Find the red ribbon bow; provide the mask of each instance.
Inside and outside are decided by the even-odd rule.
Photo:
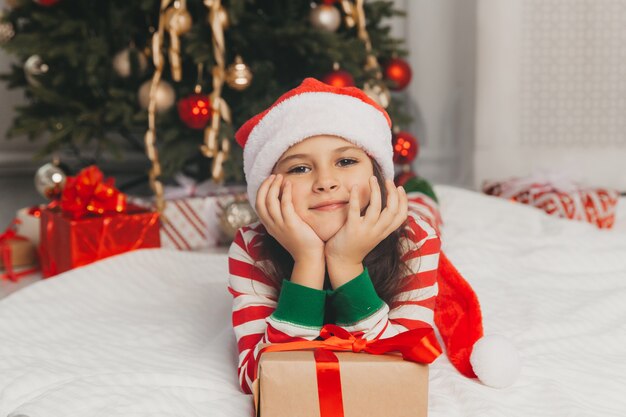
[[[260,353],[315,349],[314,354],[316,366],[320,412],[321,417],[344,417],[342,399],[339,361],[332,351],[341,351],[364,352],[377,355],[393,352],[400,352],[404,360],[426,364],[431,363],[443,352],[435,336],[432,328],[413,329],[399,334],[390,338],[370,340],[356,337],[341,327],[331,324],[326,324],[322,329],[320,335],[325,340],[317,341],[300,341],[269,345],[261,349]]]
[[[80,171],[76,177],[69,177],[63,190],[60,203],[60,206],[63,212],[68,214],[75,219],[84,217],[90,214],[98,215],[120,213],[126,211],[126,196],[114,187],[114,178],[109,178],[105,181],[103,173],[96,166],[92,165]]]

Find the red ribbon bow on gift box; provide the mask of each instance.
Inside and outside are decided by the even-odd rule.
[[[63,190],[60,203],[60,206],[63,212],[68,214],[75,219],[82,218],[92,214],[98,215],[120,213],[126,211],[126,195],[122,193],[114,187],[114,178],[109,178],[105,181],[103,173],[96,166],[92,165],[80,171],[76,177],[69,177]]]
[[[425,364],[431,363],[443,352],[435,336],[432,328],[425,328],[413,329],[385,339],[366,340],[356,337],[341,327],[331,324],[327,324],[322,329],[320,335],[323,340],[309,341],[300,341],[269,345],[260,350],[259,356],[266,352],[273,352],[315,349],[314,354],[316,366],[320,412],[321,417],[344,417],[339,362],[333,351],[362,352],[378,355],[393,352],[400,352],[404,360]]]

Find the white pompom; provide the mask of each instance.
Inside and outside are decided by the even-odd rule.
[[[470,362],[475,373],[483,384],[495,388],[504,388],[514,384],[520,373],[520,362],[518,353],[512,342],[506,337],[499,335],[484,336],[475,343],[470,358]]]

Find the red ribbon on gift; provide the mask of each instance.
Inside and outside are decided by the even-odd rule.
[[[435,336],[432,328],[425,328],[413,329],[399,334],[390,338],[370,340],[356,337],[341,327],[331,324],[327,324],[322,329],[320,335],[323,340],[317,341],[300,341],[269,345],[260,350],[259,356],[266,352],[273,352],[315,349],[314,354],[316,366],[320,412],[321,417],[344,417],[339,362],[333,351],[351,351],[356,353],[363,352],[378,355],[393,352],[399,352],[404,360],[425,364],[430,364],[441,354],[442,350]]]
[[[36,272],[38,268],[29,268],[16,273],[13,268],[12,257],[12,250],[10,245],[8,244],[10,240],[27,240],[26,238],[17,234],[16,227],[20,222],[20,219],[14,219],[3,233],[0,234],[0,255],[3,261],[5,272],[0,277],[2,279],[7,278],[12,281],[16,281],[21,277]]]
[[[105,179],[103,174],[97,166],[93,165],[80,171],[76,177],[68,177],[61,196],[60,207],[62,211],[75,219],[83,218],[89,215],[100,215],[118,213],[123,213],[126,209],[126,195],[121,192],[114,187],[114,178]]]

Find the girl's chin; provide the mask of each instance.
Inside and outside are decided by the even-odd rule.
[[[339,230],[340,229],[342,225],[339,225],[335,227],[331,227],[328,225],[323,225],[325,226],[317,227],[313,227],[313,229],[320,239],[325,242],[332,238]]]

